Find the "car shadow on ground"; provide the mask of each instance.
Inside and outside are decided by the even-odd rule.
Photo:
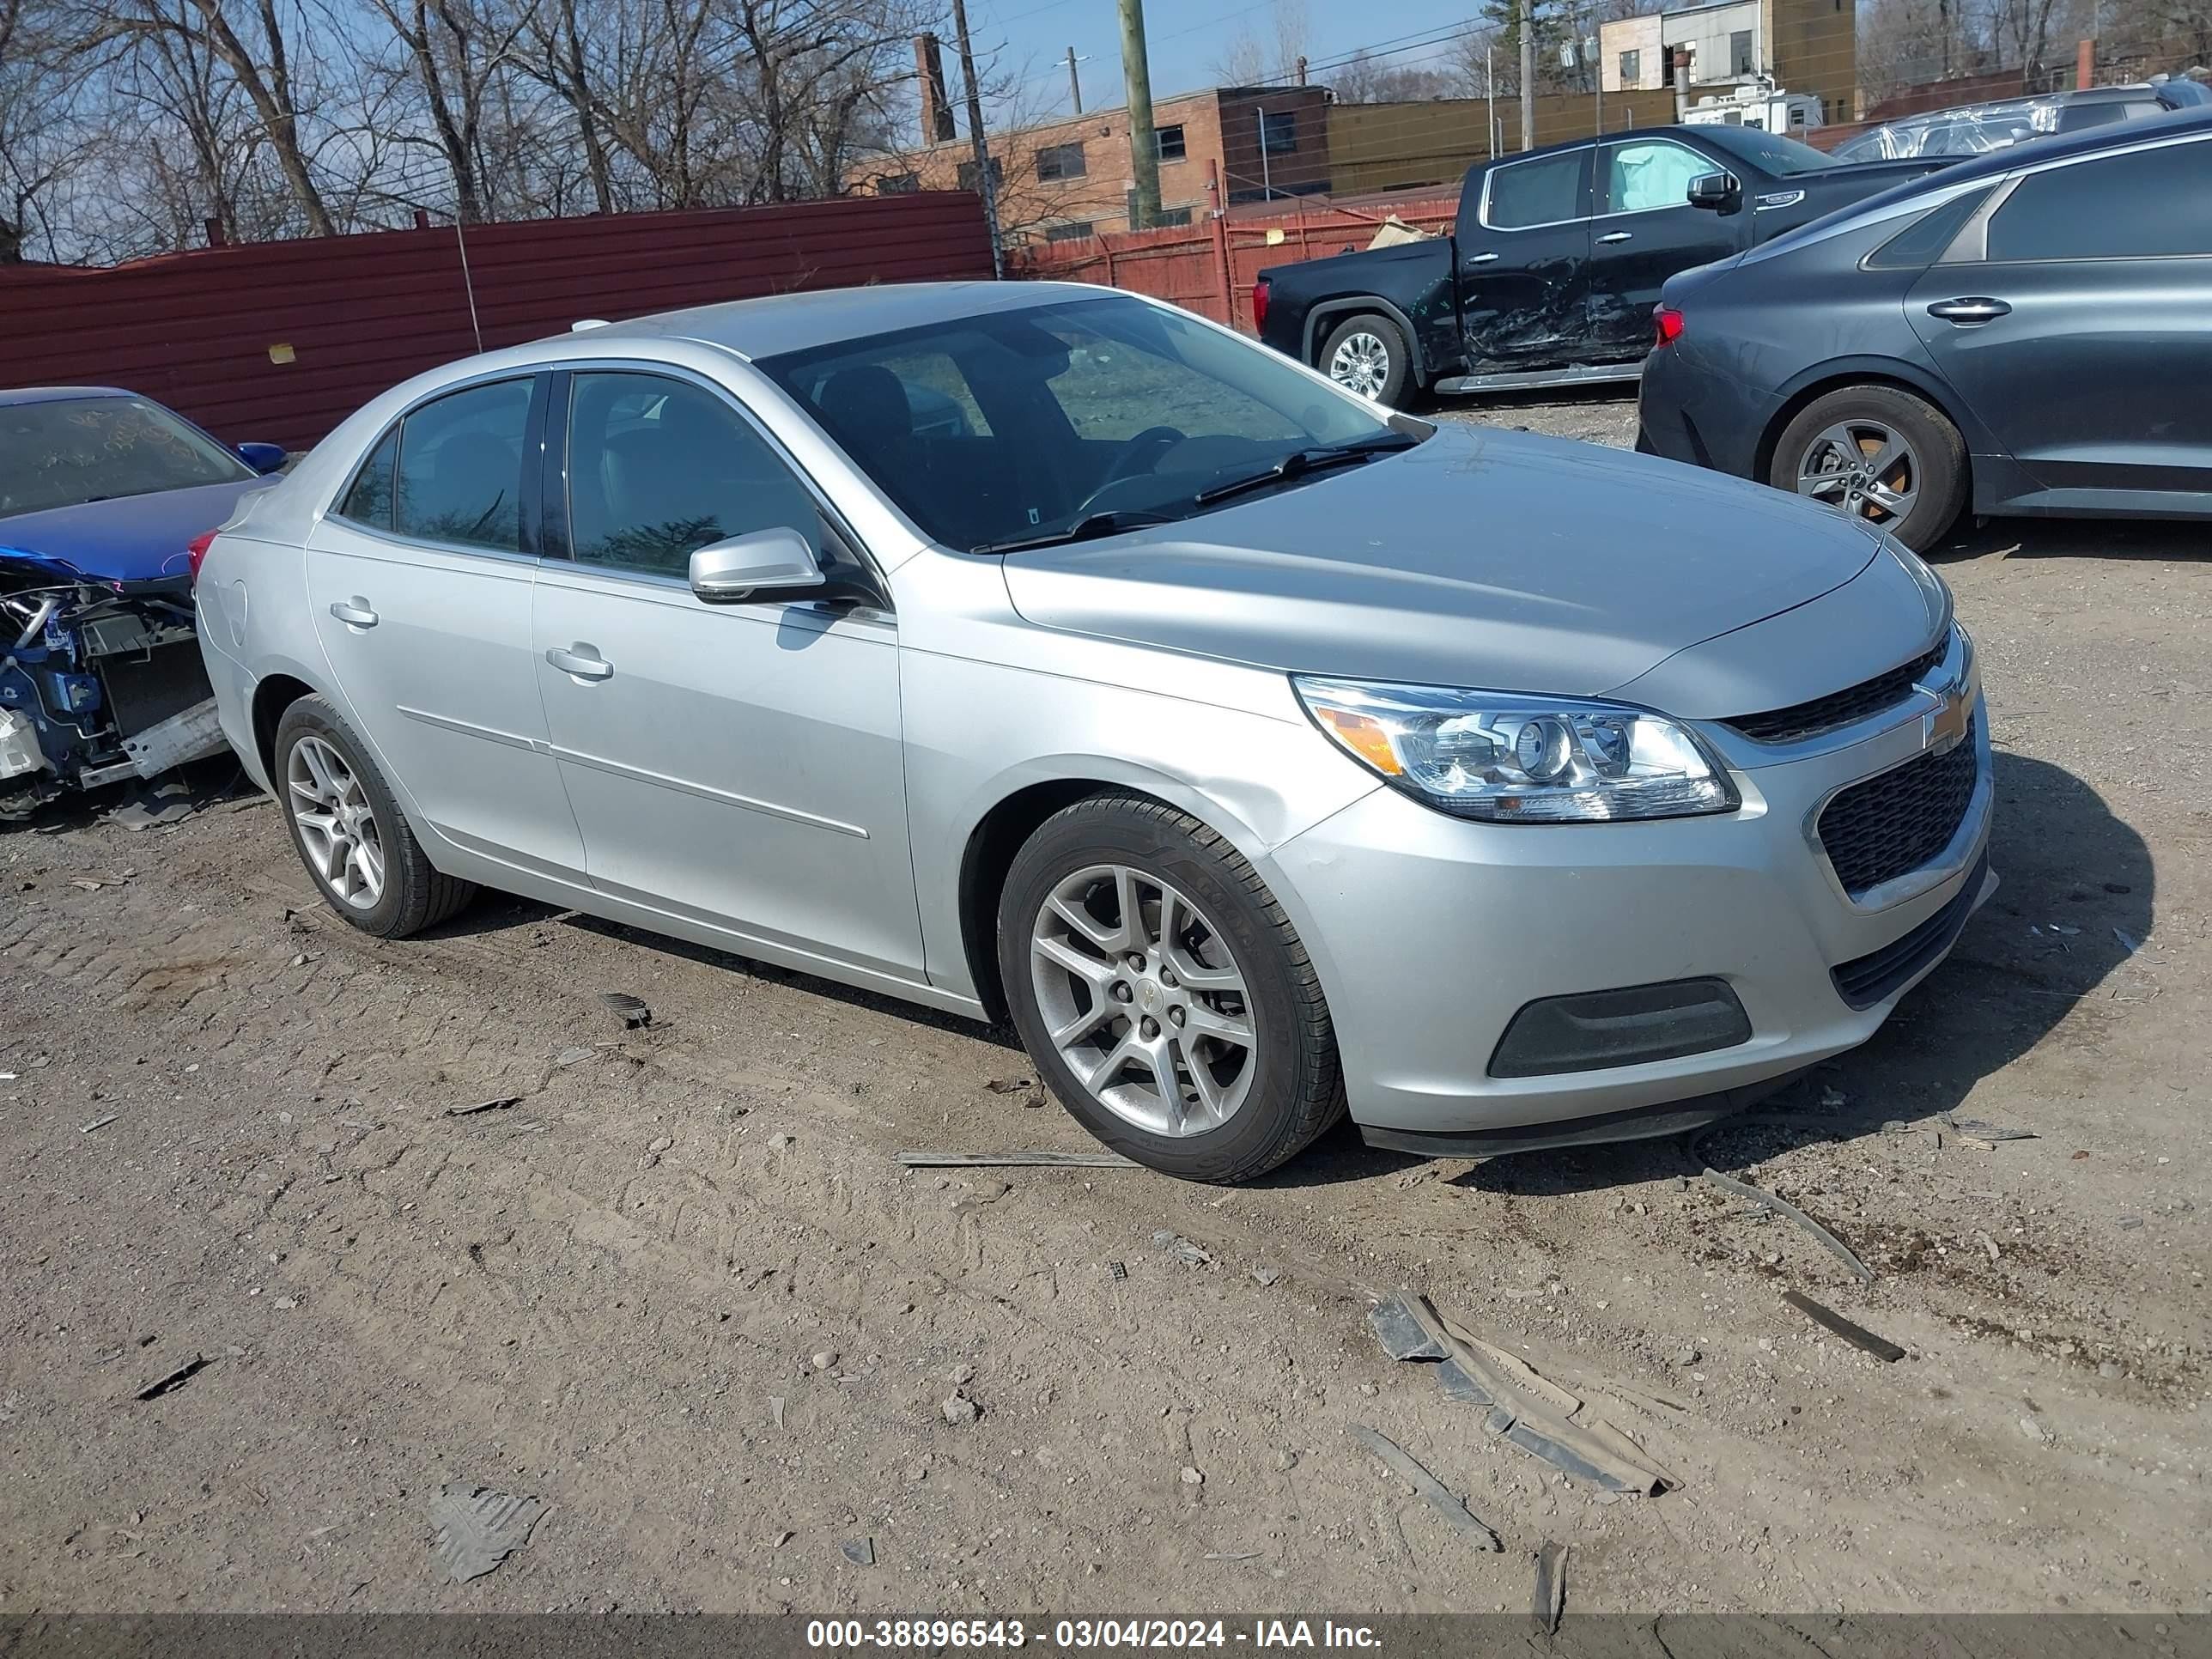
[[[1988,558],[2027,560],[2054,557],[2136,559],[2178,562],[2212,561],[2212,525],[2201,521],[1992,519],[1978,523],[1970,518],[1962,520],[1925,558],[1939,568],[1948,563]]]
[[[2027,1053],[2084,998],[2130,994],[2125,964],[2154,923],[2154,870],[2148,847],[2085,782],[2051,763],[1998,751],[1996,762],[1996,805],[1990,858],[2002,884],[1966,928],[1948,960],[1912,991],[1869,1043],[1828,1061],[1745,1114],[1688,1135],[1582,1148],[1518,1153],[1482,1162],[1455,1178],[1458,1185],[1516,1196],[1562,1195],[1695,1173],[1701,1168],[1741,1169],[1799,1146],[1880,1134],[1885,1123],[1929,1124],[1960,1108],[1977,1082]],[[1366,1147],[1349,1121],[1261,1183],[1297,1188],[1371,1178],[1429,1161]]]

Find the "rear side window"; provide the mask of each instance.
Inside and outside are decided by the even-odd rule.
[[[394,480],[398,448],[399,428],[396,422],[381,438],[360,468],[337,510],[339,517],[378,530],[390,530],[392,523]]]
[[[2025,178],[1990,220],[1986,257],[1991,263],[2212,255],[2212,191],[2204,186],[2212,163],[2212,143],[2193,142],[2156,147],[2055,167]]]
[[[404,537],[504,551],[520,551],[521,461],[532,393],[532,380],[523,379],[477,386],[447,395],[413,410],[403,422],[394,494],[393,530]]]
[[[1511,164],[1493,170],[1488,180],[1484,222],[1493,228],[1522,228],[1582,218],[1589,216],[1590,152],[1587,149],[1572,153]]]
[[[1864,258],[1863,264],[1867,269],[1924,269],[1942,254],[1995,186],[1966,192],[1927,210]]]

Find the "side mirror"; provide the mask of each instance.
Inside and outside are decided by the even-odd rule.
[[[1741,187],[1740,182],[1734,175],[1725,172],[1714,172],[1696,176],[1689,182],[1686,197],[1686,203],[1694,207],[1720,212],[1730,211],[1740,204]]]
[[[282,445],[256,441],[241,443],[235,447],[239,455],[256,473],[265,476],[276,473],[283,468],[287,459],[287,451]]]
[[[777,527],[720,540],[693,551],[689,561],[689,582],[695,597],[707,605],[732,604],[758,599],[781,598],[824,586],[826,579],[812,548],[794,529]]]

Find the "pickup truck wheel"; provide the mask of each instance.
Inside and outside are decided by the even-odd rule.
[[[1012,1022],[1042,1077],[1074,1118],[1103,1145],[1146,1166],[1183,1179],[1228,1184],[1258,1177],[1306,1146],[1343,1113],[1345,1100],[1333,1029],[1316,972],[1291,923],[1258,873],[1230,842],[1198,820],[1158,800],[1109,793],[1078,800],[1041,825],[1014,858],[1000,895],[996,946]]]
[[[1966,447],[1960,433],[1937,408],[1911,392],[1887,384],[1844,387],[1815,398],[1789,423],[1777,441],[1769,474],[1769,483],[1867,520],[1918,553],[1935,544],[1949,529],[1964,505],[1969,479]]]
[[[1401,406],[1410,383],[1407,346],[1401,331],[1391,320],[1376,314],[1360,314],[1345,320],[1328,336],[1322,349],[1319,365],[1333,381],[1360,396],[1394,410]]]

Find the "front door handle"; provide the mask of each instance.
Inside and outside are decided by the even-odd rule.
[[[1494,262],[1499,258],[1499,254],[1494,251],[1469,256],[1464,262],[1467,265],[1480,265]]]
[[[1630,240],[1633,234],[1626,230],[1613,232],[1597,238],[1600,244],[1615,244]]]
[[[615,671],[612,664],[599,656],[594,647],[579,641],[573,648],[553,647],[545,652],[545,659],[554,668],[579,678],[590,681],[603,681],[611,678]]]
[[[1929,314],[1965,326],[1984,324],[2010,313],[2011,307],[2002,301],[1987,297],[1965,297],[1929,304],[1927,308]]]
[[[379,617],[362,597],[356,595],[345,601],[333,602],[329,607],[330,615],[351,628],[371,629],[378,623]]]

